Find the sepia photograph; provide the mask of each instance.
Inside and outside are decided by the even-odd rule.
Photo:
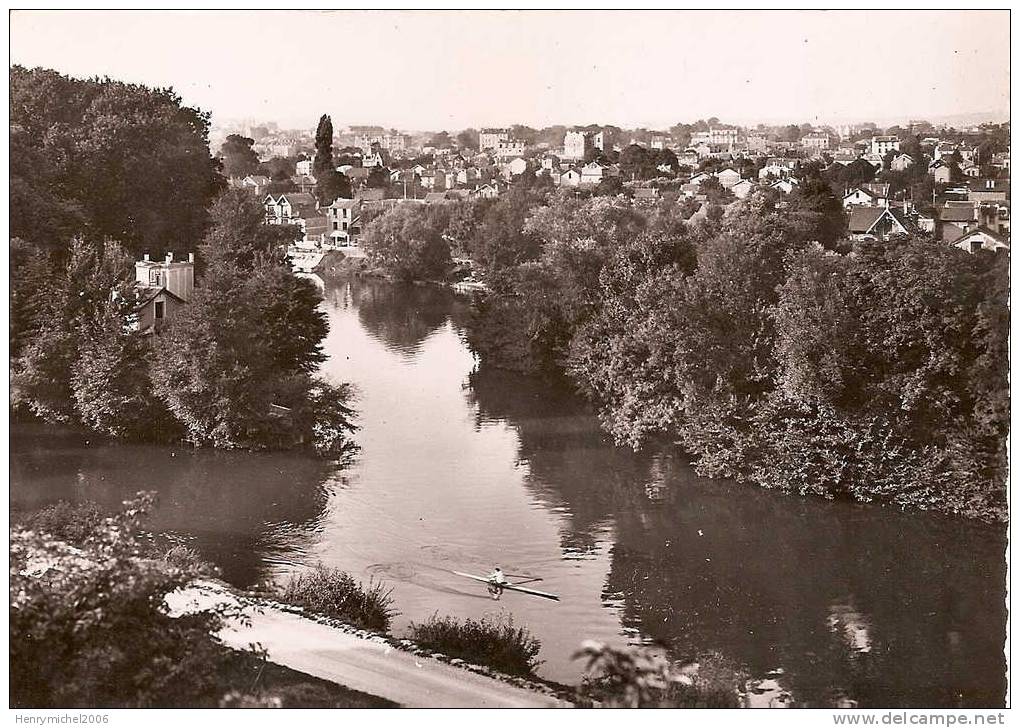
[[[9,725],[136,724],[174,709],[579,708],[651,708],[688,710],[663,718],[711,726],[802,714],[802,725],[1006,725],[1010,701],[1009,642],[1011,10],[355,10],[9,10]],[[742,709],[809,709],[780,715]]]

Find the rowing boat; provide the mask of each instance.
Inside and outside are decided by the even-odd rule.
[[[513,583],[501,583],[497,585],[503,589],[513,591],[549,599],[559,601],[559,596],[557,595],[512,584]],[[496,585],[489,579],[484,577],[456,571],[452,571],[456,575],[468,578],[490,585]]]

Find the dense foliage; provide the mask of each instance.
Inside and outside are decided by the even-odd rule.
[[[530,676],[541,662],[537,658],[542,644],[524,627],[515,627],[511,617],[504,620],[489,618],[480,620],[468,619],[461,621],[453,617],[439,617],[433,614],[425,623],[411,624],[411,638],[420,646],[475,663],[489,666],[508,674]]]
[[[389,629],[392,618],[396,616],[391,595],[392,590],[379,583],[373,582],[366,586],[344,571],[320,565],[313,570],[293,575],[277,594],[282,601],[306,608],[312,612],[343,620],[366,629],[385,632]]]
[[[842,213],[824,182],[809,179],[787,207],[778,207],[774,195],[760,192],[717,213],[700,211],[687,221],[664,207],[639,208],[624,198],[551,197],[546,204],[533,206],[512,236],[524,235],[534,242],[524,261],[512,258],[491,278],[493,293],[479,301],[468,341],[490,363],[527,372],[570,376],[596,406],[605,429],[619,442],[635,447],[672,442],[694,456],[702,474],[739,478],[776,489],[946,511],[993,520],[1005,518],[1005,437],[1008,429],[1007,332],[1008,257],[983,251],[974,255],[920,237],[851,245],[839,239]]]
[[[13,66],[10,71],[11,235],[29,241],[40,250],[66,250],[68,242],[77,235],[96,242],[110,237],[119,241],[133,254],[186,249],[201,236],[207,221],[206,207],[223,183],[208,147],[208,114],[181,105],[181,99],[170,89],[156,89],[105,79],[76,80],[49,70]]]
[[[443,236],[447,224],[448,216],[446,209],[440,206],[428,206],[411,203],[403,203],[382,214],[366,226],[359,244],[367,250],[371,263],[386,274],[400,280],[424,279],[429,280],[443,280],[451,265],[450,246]]]
[[[210,636],[218,630],[226,613],[215,608],[172,617],[164,601],[167,595],[187,585],[197,573],[157,560],[144,558],[137,538],[139,521],[151,502],[142,498],[122,513],[108,519],[73,546],[41,530],[13,529],[10,536],[10,660],[17,668],[11,672],[11,701],[14,706],[50,708],[175,707],[214,702],[223,694],[218,674],[230,659],[229,653]]]
[[[153,389],[194,443],[225,447],[283,447],[303,441],[327,452],[338,453],[348,444],[337,432],[350,432],[352,411],[343,404],[350,396],[347,387],[337,387],[311,374],[325,358],[320,345],[328,330],[325,314],[318,307],[320,295],[314,284],[293,274],[278,246],[281,231],[263,223],[261,205],[241,190],[228,190],[221,195],[211,211],[215,222],[200,248],[207,271],[188,306],[172,319],[167,330],[156,338],[152,366]]]
[[[213,223],[200,246],[204,272],[190,302],[156,336],[136,331],[133,324],[136,305],[130,257],[117,245],[74,241],[66,265],[42,271],[36,280],[40,287],[19,302],[24,312],[12,365],[12,404],[46,421],[79,425],[112,437],[142,440],[164,440],[182,435],[195,444],[222,447],[286,447],[303,443],[327,455],[340,455],[350,446],[353,412],[347,404],[352,394],[346,385],[336,386],[313,375],[325,356],[320,345],[328,330],[315,284],[292,274],[279,244],[290,234],[286,228],[264,224],[262,206],[242,190],[228,189],[220,195],[211,210]]]

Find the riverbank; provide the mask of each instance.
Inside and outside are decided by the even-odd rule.
[[[566,686],[500,674],[494,670],[421,648],[410,641],[355,628],[338,620],[309,613],[302,609],[252,594],[233,591],[221,582],[205,581],[167,597],[172,612],[178,614],[225,605],[238,609],[243,616],[231,620],[217,636],[224,644],[241,651],[256,642],[265,650],[270,661],[318,678],[409,707],[571,707],[572,692]]]

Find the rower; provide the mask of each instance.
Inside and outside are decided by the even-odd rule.
[[[487,589],[494,599],[498,600],[503,592],[503,585],[507,583],[506,579],[500,567],[496,565],[492,573],[486,576],[489,582]]]

